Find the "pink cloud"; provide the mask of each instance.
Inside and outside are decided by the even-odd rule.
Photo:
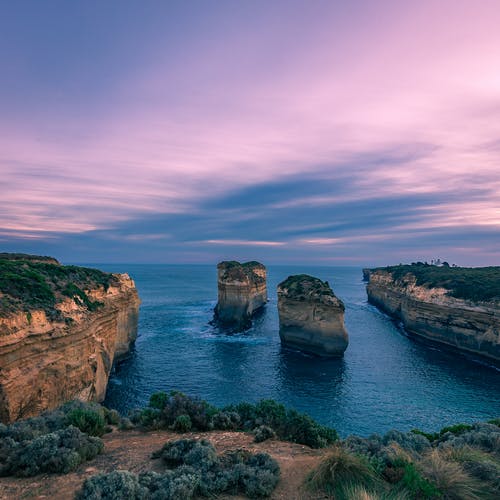
[[[35,232],[80,232],[103,228],[138,214],[173,213],[196,210],[200,198],[218,195],[240,186],[271,181],[286,175],[305,175],[326,164],[329,176],[344,174],[345,164],[372,152],[396,149],[411,144],[435,145],[421,157],[411,156],[398,162],[376,165],[357,179],[356,189],[343,195],[345,199],[367,199],[397,193],[435,193],[472,184],[489,189],[488,198],[441,205],[413,225],[417,228],[481,223],[500,227],[500,151],[483,146],[500,139],[500,9],[497,2],[429,1],[413,5],[396,2],[378,2],[361,12],[324,10],[309,13],[307,26],[297,20],[267,20],[262,31],[252,31],[259,20],[249,20],[249,27],[190,48],[174,65],[162,58],[161,46],[140,68],[131,68],[129,76],[107,91],[114,95],[106,109],[90,109],[80,118],[61,111],[54,116],[35,116],[33,121],[3,122],[0,116],[0,172],[6,189],[2,189],[0,230]],[[323,203],[311,197],[289,203]],[[257,241],[252,244],[281,244],[277,242]],[[295,36],[299,27],[307,32]]]

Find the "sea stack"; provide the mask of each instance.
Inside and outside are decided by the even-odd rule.
[[[236,261],[224,261],[217,264],[218,276],[218,302],[215,308],[214,315],[215,322],[224,327],[239,331],[249,328],[251,324],[251,319],[255,312],[264,306],[267,302],[266,269],[264,265],[255,261],[240,263]]]
[[[52,258],[18,254],[0,254],[0,422],[7,423],[52,409],[71,399],[86,401],[102,401],[105,396],[108,379],[113,363],[128,352],[136,339],[140,301],[133,281],[127,274],[110,274],[94,269],[62,265]]]
[[[336,297],[328,283],[308,275],[303,274],[290,276],[278,285],[278,305],[280,328],[280,337],[283,344],[306,352],[325,357],[337,357],[342,356],[348,345],[348,337],[344,324],[344,305],[340,299]]]

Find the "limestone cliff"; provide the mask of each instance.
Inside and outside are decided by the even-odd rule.
[[[344,324],[344,304],[334,294],[328,283],[307,275],[298,275],[289,277],[278,285],[278,305],[280,328],[280,336],[282,343],[303,351],[326,357],[342,356],[348,345],[348,336]]]
[[[266,267],[255,261],[244,263],[233,261],[225,261],[218,264],[217,268],[218,274],[218,301],[214,313],[214,320],[220,325],[237,330],[242,330],[251,326],[251,319],[255,312],[264,306],[267,302]]]
[[[93,400],[104,400],[109,374],[114,361],[127,352],[137,336],[138,313],[140,301],[133,281],[125,274],[110,274],[74,266],[63,266],[53,262],[17,259],[0,259],[0,421],[6,422],[37,414],[44,410],[53,408],[70,399]]]
[[[368,300],[387,314],[401,321],[406,331],[425,338],[457,349],[500,361],[500,302],[494,298],[494,288],[484,281],[473,277],[490,276],[498,272],[495,268],[457,268],[441,269],[435,266],[415,266],[397,266],[370,270],[367,288]],[[474,301],[469,297],[477,297]]]

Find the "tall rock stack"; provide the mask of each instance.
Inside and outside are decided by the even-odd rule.
[[[264,265],[254,261],[243,263],[232,261],[223,261],[217,265],[218,275],[218,302],[215,308],[214,315],[215,322],[221,326],[238,331],[244,330],[250,327],[252,322],[252,316],[267,303],[266,269]]]
[[[328,283],[308,275],[303,274],[291,276],[278,285],[278,305],[280,328],[280,337],[283,344],[306,352],[325,357],[335,357],[342,356],[348,345],[348,336],[344,324],[344,305],[341,300],[336,297]]]

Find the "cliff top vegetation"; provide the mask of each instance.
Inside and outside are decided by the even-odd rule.
[[[389,272],[395,280],[404,280],[409,273],[414,276],[416,280],[416,284],[428,288],[443,288],[449,291],[448,294],[453,297],[473,301],[495,301],[500,300],[500,266],[470,268],[445,265],[439,266],[420,262],[407,265],[401,265],[376,268],[369,271],[375,271],[380,270]]]
[[[22,254],[0,254],[0,315],[4,316],[23,311],[29,313],[33,310],[44,310],[50,319],[61,319],[59,311],[55,308],[56,304],[68,297],[72,298],[77,304],[85,306],[88,310],[94,310],[102,304],[89,298],[85,290],[93,289],[103,286],[106,290],[115,278],[110,274],[99,270],[75,266],[62,266],[54,259],[47,257],[30,256]]]
[[[328,298],[332,298],[338,301],[343,306],[342,302],[336,297],[328,282],[329,281],[323,281],[318,278],[305,274],[301,274],[297,275],[292,275],[287,278],[278,285],[278,294],[297,300],[319,300]]]
[[[265,281],[264,278],[254,272],[255,269],[265,270],[265,266],[257,261],[251,261],[243,263],[236,261],[223,261],[218,264],[217,268],[224,271],[223,279],[228,280],[243,280],[248,279],[257,283]]]

